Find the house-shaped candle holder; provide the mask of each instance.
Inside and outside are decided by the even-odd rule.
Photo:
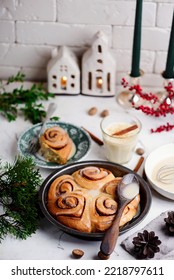
[[[95,36],[92,46],[85,52],[82,58],[82,94],[100,96],[114,96],[116,89],[116,62],[113,57],[109,49],[107,36],[102,32],[98,32]]]
[[[54,49],[52,53],[52,57],[47,66],[47,73],[48,91],[52,93],[59,94],[79,94],[80,92],[80,70],[77,58],[73,52],[68,48],[64,46],[61,46],[61,47]]]

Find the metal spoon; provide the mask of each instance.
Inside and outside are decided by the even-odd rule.
[[[116,215],[114,220],[112,224],[106,232],[102,241],[98,255],[100,259],[109,259],[109,258],[113,251],[115,247],[116,243],[119,233],[119,225],[122,214],[127,204],[134,199],[137,194],[138,196],[139,190],[139,184],[137,179],[135,175],[131,173],[124,176],[123,177],[116,189],[116,191],[118,199],[118,206]]]

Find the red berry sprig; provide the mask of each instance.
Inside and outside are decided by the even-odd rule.
[[[158,117],[163,116],[165,117],[168,114],[174,114],[174,107],[171,106],[171,102],[167,102],[169,101],[173,99],[174,99],[174,90],[173,85],[170,81],[164,88],[168,94],[166,98],[155,108],[152,105],[156,104],[159,100],[157,96],[155,94],[149,93],[144,93],[143,90],[139,84],[131,85],[127,82],[125,78],[122,78],[122,79],[121,83],[124,88],[128,88],[128,90],[132,92],[135,95],[137,95],[144,100],[149,101],[151,104],[151,106],[143,105],[135,106],[134,102],[132,100],[132,105],[136,110],[140,110],[147,115]],[[166,125],[162,125],[155,129],[151,129],[152,133],[165,131],[169,131],[173,129],[174,129],[174,125],[167,123]]]
[[[174,125],[172,125],[167,122],[167,124],[166,125],[162,125],[158,127],[155,129],[151,129],[151,132],[154,133],[158,132],[159,133],[165,131],[167,132],[172,130],[173,128],[174,130]]]
[[[122,81],[121,83],[124,88],[127,88],[135,94],[139,96],[141,98],[145,100],[150,101],[152,102],[152,100],[154,105],[158,100],[158,98],[155,94],[149,93],[144,93],[140,85],[138,84],[133,85],[129,85],[129,84],[124,77],[123,79],[122,77]]]

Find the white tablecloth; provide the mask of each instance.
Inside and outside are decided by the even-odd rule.
[[[25,240],[18,240],[12,237],[8,236],[3,240],[0,246],[0,259],[6,260],[11,259],[17,259],[22,260],[31,259],[37,259],[39,260],[46,259],[62,260],[71,259],[71,251],[76,248],[81,249],[85,252],[83,259],[90,260],[95,259],[100,247],[100,241],[89,241],[76,238],[62,232],[44,218],[40,221],[40,227],[35,234]],[[58,105],[57,110],[54,114],[61,118],[59,120],[71,123],[78,126],[82,126],[94,133],[97,137],[102,138],[100,128],[101,119],[100,114],[104,109],[108,109],[110,113],[115,111],[124,112],[124,109],[117,102],[115,97],[96,97],[80,95],[74,96],[57,96],[51,101],[55,101]],[[174,141],[174,131],[152,134],[150,132],[150,128],[154,128],[168,121],[174,124],[172,115],[169,115],[165,118],[156,118],[144,115],[143,113],[134,109],[128,109],[128,113],[132,114],[139,118],[142,123],[142,130],[139,137],[139,142],[137,146],[142,146],[145,150],[145,157],[157,147]],[[29,121],[25,121],[23,117],[19,117],[13,122],[9,122],[0,116],[0,157],[3,162],[13,162],[17,152],[17,141],[20,135],[28,128],[32,125]],[[149,212],[143,221],[134,228],[127,232],[119,236],[116,248],[110,259],[134,259],[119,245],[124,239],[138,230],[141,230],[147,223],[166,210],[174,209],[174,202],[164,197],[152,190],[152,204]],[[106,160],[104,153],[104,147],[98,145],[92,141],[91,149],[87,155],[83,160]],[[138,161],[138,155],[134,154],[133,158],[126,166],[133,169]],[[44,179],[54,170],[47,169],[39,169]],[[93,106],[97,107],[98,111],[95,116],[89,116],[87,112]],[[43,103],[47,109],[49,101]],[[142,173],[143,165],[139,171],[140,176]]]

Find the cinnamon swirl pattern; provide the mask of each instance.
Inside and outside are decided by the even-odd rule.
[[[75,151],[73,142],[66,131],[62,128],[58,126],[54,126],[46,129],[43,135],[41,135],[39,140],[40,142],[40,152],[45,159],[51,162],[55,162],[61,164],[65,164],[70,157]]]
[[[47,208],[51,215],[61,223],[71,228],[79,231],[88,233],[93,232],[101,232],[106,230],[111,225],[117,210],[117,205],[116,188],[122,177],[116,177],[108,170],[94,166],[90,166],[76,171],[70,175],[64,175],[60,176],[53,181],[48,191],[48,199]],[[120,226],[124,225],[132,219],[136,215],[140,199],[140,195],[137,195],[135,199],[126,207],[120,222]]]

